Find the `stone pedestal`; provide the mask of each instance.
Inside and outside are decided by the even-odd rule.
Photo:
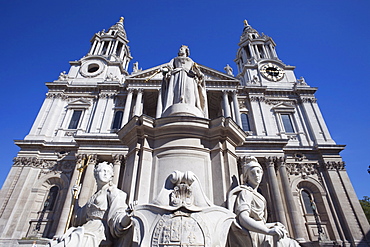
[[[140,204],[149,203],[157,196],[167,176],[175,170],[182,171],[191,171],[198,177],[206,196],[216,205],[220,206],[225,203],[227,192],[237,185],[238,170],[237,165],[237,157],[235,153],[236,146],[241,145],[245,139],[246,135],[230,118],[220,118],[212,120],[189,116],[173,116],[156,119],[145,116],[132,118],[118,133],[120,140],[129,147],[124,174],[123,181],[119,186],[130,195],[129,201],[136,201]]]

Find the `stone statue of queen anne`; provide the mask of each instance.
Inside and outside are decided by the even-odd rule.
[[[206,94],[204,76],[195,62],[189,57],[190,51],[188,47],[183,45],[179,48],[178,56],[174,58],[165,66],[161,68],[164,75],[162,86],[162,101],[163,111],[162,116],[177,115],[191,115],[201,117],[207,117]]]

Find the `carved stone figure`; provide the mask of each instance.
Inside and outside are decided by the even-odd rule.
[[[74,223],[79,227],[72,227],[67,230],[66,233],[55,242],[50,244],[51,246],[62,247],[60,246],[77,247],[97,247],[101,244],[103,246],[113,246],[114,239],[122,237],[131,226],[131,221],[130,217],[127,213],[126,194],[122,191],[112,184],[113,172],[113,165],[106,162],[101,162],[95,168],[94,173],[97,184],[97,190],[96,192],[83,207],[78,209]]]
[[[138,205],[133,212],[133,219],[135,227],[132,246],[149,246],[153,247],[172,246],[195,246],[200,247],[225,246],[227,238],[227,232],[234,218],[233,213],[222,207],[213,205],[206,196],[196,175],[190,171],[182,172],[178,171],[174,171],[166,180],[162,189],[155,200],[151,204]]]
[[[224,69],[228,75],[235,76],[233,75],[233,71],[232,66],[231,68],[229,64],[227,64],[225,68],[224,66]]]
[[[59,76],[58,80],[60,81],[64,81],[68,80],[68,74],[66,74],[66,71],[62,71]]]
[[[143,70],[141,69],[139,69],[139,63],[137,62],[136,61],[133,65],[133,70],[132,74],[135,74]]]
[[[287,237],[288,233],[284,225],[279,222],[271,223],[266,223],[267,216],[266,205],[266,200],[257,190],[262,179],[263,172],[262,168],[255,157],[250,157],[245,159],[242,165],[243,184],[230,191],[228,198],[228,206],[236,215],[236,222],[232,227],[229,236],[228,246],[265,247],[269,246],[286,247],[293,247],[300,246],[296,241]]]
[[[190,51],[188,47],[183,45],[179,48],[178,56],[172,59],[166,66],[161,69],[164,75],[162,86],[162,100],[163,112],[162,116],[175,115],[193,115],[201,117],[206,117],[206,96],[204,76],[195,62],[189,57]]]

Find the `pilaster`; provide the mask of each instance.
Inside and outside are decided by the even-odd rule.
[[[277,178],[276,175],[275,167],[275,163],[276,157],[265,157],[265,162],[270,191],[271,191],[272,201],[274,202],[274,206],[273,208],[275,216],[277,221],[282,223],[283,225],[287,226],[287,222],[284,209],[283,202],[281,197],[282,193],[280,191]]]

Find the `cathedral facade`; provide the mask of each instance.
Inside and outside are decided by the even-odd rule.
[[[309,86],[303,78],[296,78],[293,66],[287,65],[278,57],[273,39],[260,33],[245,21],[235,60],[238,70],[235,74],[227,64],[224,73],[186,59],[178,63],[190,63],[187,74],[201,79],[191,88],[189,82],[172,95],[177,85],[171,86],[171,77],[166,85],[167,67],[178,60],[141,71],[135,63],[132,72],[127,71],[132,58],[122,19],[106,31],[98,32],[92,37],[90,51],[80,60],[71,62],[68,73],[62,72],[57,80],[46,83],[48,93],[29,134],[22,140],[15,141],[20,150],[1,191],[0,218],[0,246],[31,246],[34,240],[42,246],[55,236],[61,236],[69,226],[73,208],[74,198],[71,191],[74,186],[80,186],[77,204],[83,206],[95,192],[94,165],[105,161],[113,164],[114,175],[113,182],[127,194],[127,204],[135,202],[140,205],[158,202],[167,176],[176,170],[184,172],[190,171],[196,175],[202,188],[202,194],[213,206],[226,209],[229,202],[228,193],[243,182],[241,163],[245,157],[254,156],[262,167],[264,175],[258,191],[266,198],[267,222],[280,222],[285,225],[290,235],[303,246],[370,246],[370,228],[350,181],[340,154],[345,145],[337,145],[330,135],[315,97],[316,88]],[[163,246],[154,241],[155,233],[149,233],[151,246]],[[211,226],[198,220],[199,228],[211,230]],[[206,242],[195,246],[217,246]]]

